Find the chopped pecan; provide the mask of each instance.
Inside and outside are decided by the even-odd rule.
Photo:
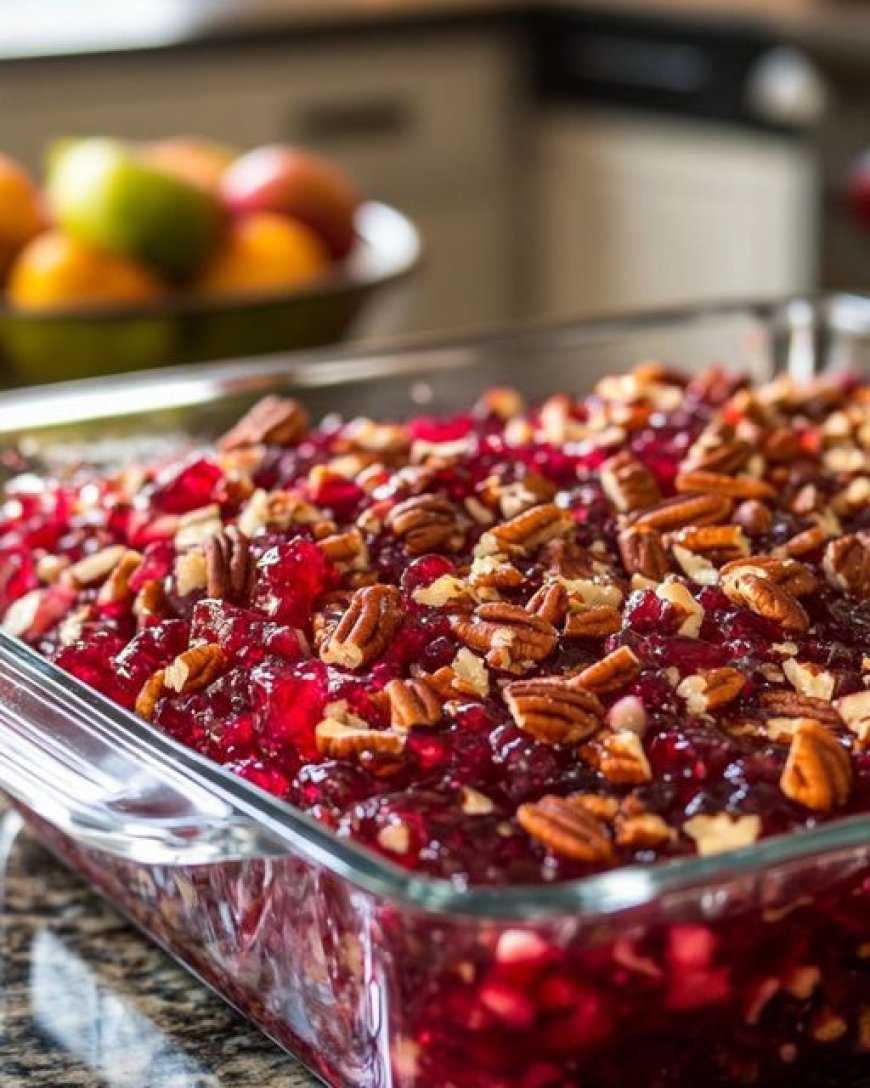
[[[133,574],[142,564],[143,556],[136,550],[126,550],[112,570],[108,578],[101,587],[97,597],[97,604],[115,604],[127,600],[132,594],[130,587],[130,579]]]
[[[849,754],[832,733],[820,723],[806,720],[799,726],[792,739],[786,764],[780,780],[780,788],[790,799],[815,811],[829,811],[846,803],[851,789],[851,764]]]
[[[647,468],[626,450],[605,461],[600,470],[600,480],[605,494],[621,514],[647,509],[657,503],[661,498],[661,493],[655,478]]]
[[[505,687],[504,697],[511,714],[519,728],[545,743],[554,744],[575,745],[587,739],[600,729],[603,722],[603,707],[595,695],[563,677],[547,677],[516,681]]]
[[[619,815],[616,820],[615,837],[617,845],[630,849],[637,850],[655,849],[671,841],[676,834],[661,816],[648,812],[634,815]]]
[[[582,670],[577,676],[577,680],[584,687],[597,694],[609,693],[620,690],[633,680],[640,673],[640,662],[630,647],[622,645],[595,663]]]
[[[460,641],[472,649],[484,654],[488,665],[511,672],[521,672],[546,658],[557,647],[558,635],[552,624],[518,606],[503,602],[492,602],[479,605],[471,616],[462,614],[450,616],[451,628]]]
[[[290,446],[297,444],[306,433],[308,426],[308,414],[301,404],[293,399],[271,395],[260,400],[218,441],[220,450],[229,451],[242,447],[263,444]]]
[[[762,536],[770,532],[773,525],[773,514],[769,507],[758,500],[751,499],[740,502],[734,512],[734,520],[744,531],[749,537],[753,538]]]
[[[806,631],[809,626],[809,617],[797,598],[782,586],[766,577],[745,570],[733,572],[730,577],[722,582],[722,588],[731,601],[740,606],[749,608],[753,612],[780,625],[784,630],[800,632]]]
[[[863,600],[870,598],[870,534],[864,532],[844,536],[830,542],[825,549],[823,565],[828,581],[834,586]]]
[[[82,588],[102,583],[112,572],[125,555],[127,550],[124,545],[111,545],[84,557],[64,569],[59,577],[61,582],[78,588]]]
[[[737,576],[747,573],[762,577],[775,583],[793,596],[798,598],[814,592],[817,587],[817,581],[811,570],[801,562],[791,558],[780,558],[762,555],[763,556],[750,556],[729,562],[722,567],[720,572],[722,581],[724,587]]]
[[[695,841],[698,854],[702,856],[710,856],[750,846],[757,840],[761,832],[761,818],[755,814],[734,816],[725,812],[711,815],[700,814],[689,819],[683,826],[683,832]]]
[[[732,500],[721,494],[700,494],[678,495],[664,500],[649,509],[631,516],[630,524],[635,527],[647,527],[666,532],[690,526],[717,524],[727,520],[731,513],[733,506]]]
[[[556,487],[549,481],[535,472],[527,472],[521,479],[508,483],[500,483],[495,485],[494,498],[503,517],[513,518],[534,507],[551,502],[557,491]]]
[[[574,527],[574,521],[570,512],[559,507],[552,503],[544,503],[524,511],[488,531],[481,540],[481,544],[487,538],[492,538],[496,545],[494,550],[528,555],[533,553],[543,544],[555,538],[568,535]]]
[[[252,591],[255,575],[255,566],[247,537],[233,525],[206,540],[203,547],[205,558],[207,596],[236,603],[243,603],[248,600]]]
[[[353,593],[347,608],[332,631],[320,646],[320,658],[326,663],[354,669],[366,666],[378,657],[392,640],[403,618],[402,598],[399,589],[393,586],[375,584],[358,589]]]
[[[594,638],[601,638],[617,632],[620,628],[622,623],[622,613],[613,606],[607,604],[587,607],[570,611],[566,617],[563,629],[564,636],[569,639]]]
[[[407,499],[395,505],[386,516],[386,526],[397,536],[403,538],[409,552],[414,555],[443,550],[453,550],[461,544],[463,536],[458,518],[458,511],[452,502],[444,496],[426,494]]]
[[[221,647],[214,642],[194,646],[178,655],[164,671],[163,686],[179,694],[189,694],[203,690],[209,686],[226,667],[227,658]]]
[[[421,680],[395,678],[388,683],[384,689],[389,699],[391,724],[393,728],[404,730],[425,726],[435,726],[442,717],[442,703],[432,687]]]
[[[747,684],[746,677],[738,670],[731,667],[726,666],[704,671],[700,674],[705,682],[704,696],[707,710],[716,709],[736,699],[743,691]]]
[[[536,802],[521,805],[517,812],[517,820],[524,831],[556,854],[575,861],[592,864],[610,864],[613,860],[613,847],[606,827],[592,815],[564,798],[548,795]]]
[[[677,491],[683,494],[708,494],[742,500],[750,499],[767,500],[774,498],[776,493],[774,488],[766,482],[747,476],[732,476],[722,473],[699,470],[694,470],[678,474],[675,483]]]
[[[602,732],[588,745],[583,748],[581,755],[614,785],[637,785],[650,781],[652,777],[652,771],[644,750],[641,738],[635,732]]]
[[[35,570],[40,582],[47,584],[53,584],[57,583],[61,575],[71,564],[70,558],[64,556],[45,554],[37,561]]]
[[[205,589],[207,582],[207,569],[204,551],[200,548],[193,548],[177,555],[174,564],[175,589],[179,596],[185,597],[194,592]]]
[[[331,532],[318,540],[318,546],[322,553],[332,562],[342,567],[347,567],[351,569],[359,569],[365,566],[368,558],[368,551],[365,540],[359,529],[354,527],[343,532]]]
[[[527,611],[540,617],[554,626],[560,623],[568,611],[569,597],[564,585],[559,582],[546,582],[532,596],[526,605]]]
[[[137,696],[134,707],[135,712],[141,717],[149,721],[153,720],[154,714],[158,703],[164,691],[165,670],[161,669],[153,674],[145,683]]]
[[[328,716],[318,723],[315,730],[315,740],[319,753],[329,758],[348,759],[370,753],[380,757],[385,756],[397,757],[403,754],[406,743],[406,736],[402,733],[368,728],[364,722]]]
[[[150,621],[160,617],[164,613],[166,606],[166,596],[163,582],[154,578],[145,582],[135,597],[133,605],[133,611],[140,627],[148,625]]]
[[[525,584],[526,578],[522,572],[505,558],[496,555],[475,558],[470,570],[468,578],[469,584],[477,588],[504,590],[516,589]]]
[[[629,574],[638,574],[653,581],[660,581],[666,576],[671,566],[663,544],[661,535],[656,529],[644,526],[638,526],[624,530],[619,534],[618,543],[624,567]]]

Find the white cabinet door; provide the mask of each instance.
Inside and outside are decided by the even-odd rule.
[[[795,142],[713,124],[567,109],[549,112],[539,123],[533,161],[536,227],[532,234],[532,309],[536,315],[557,316],[594,313],[704,300],[782,294],[812,287],[817,235],[816,184],[810,156]]]

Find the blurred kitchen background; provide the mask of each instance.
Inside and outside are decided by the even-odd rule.
[[[423,232],[428,252],[410,305],[392,331],[451,330],[521,319],[606,313],[669,304],[836,287],[870,287],[870,238],[860,219],[870,220],[870,179],[864,209],[855,171],[870,140],[870,4],[803,0],[756,0],[742,4],[699,0],[536,3],[530,0],[203,0],[5,0],[0,7],[0,148],[35,168],[45,144],[61,134],[103,134],[144,140],[184,132],[244,147],[273,142],[300,143],[326,153],[348,169],[366,193],[408,212]]]

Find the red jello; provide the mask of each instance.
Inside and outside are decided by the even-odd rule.
[[[71,481],[13,485],[0,524],[0,599],[6,628],[82,679],[249,781],[304,810],[332,830],[416,874],[468,886],[547,885],[617,869],[739,849],[870,809],[870,388],[843,378],[801,387],[782,380],[756,390],[715,371],[693,380],[649,365],[604,381],[581,401],[559,395],[529,408],[509,389],[491,390],[470,412],[400,424],[358,419],[311,429],[299,404],[276,398],[253,410],[215,448],[108,478],[83,468]],[[402,1088],[562,1088],[582,1086],[788,1083],[788,1067],[817,1045],[836,1057],[870,1054],[870,896],[866,876],[853,873],[790,917],[748,912],[738,921],[654,920],[592,939],[548,924],[468,931],[379,909],[376,936],[404,966],[379,982],[402,1009],[402,1037],[391,1049],[393,1083]],[[333,960],[332,914],[321,958],[333,965],[339,990],[357,976]],[[377,1078],[326,1070],[336,1083],[382,1084]],[[638,1056],[620,1052],[630,1037]]]

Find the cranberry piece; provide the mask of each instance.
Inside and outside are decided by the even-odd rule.
[[[439,578],[454,571],[454,564],[446,557],[435,554],[428,554],[419,557],[408,564],[401,575],[400,586],[407,598],[411,598],[415,590],[429,586]]]
[[[337,581],[337,571],[312,541],[302,536],[277,544],[264,554],[257,564],[257,578],[252,603],[269,616],[285,624],[301,628],[308,627],[314,600]]]
[[[205,458],[197,458],[179,466],[171,465],[159,473],[148,495],[151,507],[161,513],[182,514],[201,508],[216,500],[219,487],[223,480],[223,472],[217,464]]]
[[[268,620],[258,613],[221,600],[207,599],[197,602],[193,609],[191,627],[191,639],[218,644],[238,664],[250,667],[261,662],[269,655],[275,655],[292,661],[308,656],[307,640],[297,629]]]
[[[255,715],[255,725],[263,750],[274,752],[289,748],[294,749],[305,759],[317,759],[318,753],[315,738],[315,726],[322,720],[324,708],[328,700],[326,668],[319,662],[313,661],[304,666],[290,667],[264,664],[254,669],[250,679],[252,703]]]

